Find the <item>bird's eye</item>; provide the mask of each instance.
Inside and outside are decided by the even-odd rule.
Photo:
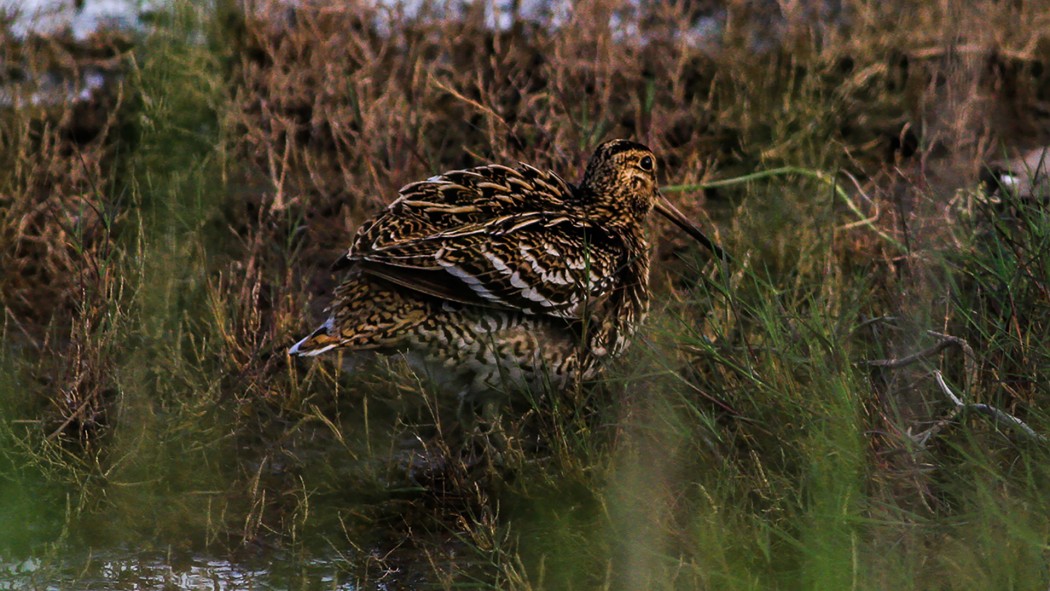
[[[644,171],[653,171],[653,159],[649,156],[644,156],[639,162],[639,167]]]

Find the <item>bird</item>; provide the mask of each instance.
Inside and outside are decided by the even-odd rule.
[[[618,138],[598,145],[577,185],[522,162],[514,167],[494,164],[447,172],[404,186],[395,201],[358,227],[350,247],[331,268],[346,275],[337,288],[323,324],[288,350],[291,357],[309,357],[342,350],[351,362],[377,355],[403,355],[411,368],[440,388],[456,392],[461,401],[492,403],[515,389],[562,388],[594,378],[607,362],[623,354],[650,308],[650,246],[643,226],[654,208],[726,262],[730,257],[659,193],[656,156],[646,145]]]

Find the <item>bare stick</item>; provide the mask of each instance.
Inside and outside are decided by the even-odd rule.
[[[944,417],[935,422],[930,428],[912,437],[913,441],[921,447],[925,447],[928,441],[938,435],[941,431],[955,420],[958,415],[962,411],[962,407],[956,406]]]
[[[939,342],[928,348],[904,357],[890,359],[870,360],[865,363],[870,366],[883,367],[890,369],[899,369],[935,355],[951,346],[959,347],[963,351],[966,361],[966,389],[975,384],[977,372],[975,357],[972,347],[963,339],[933,331],[927,331],[927,334],[938,338]]]
[[[932,374],[941,390],[951,401],[954,405],[951,411],[928,429],[911,437],[916,444],[924,447],[928,441],[937,435],[963,412],[971,410],[993,418],[997,423],[1011,428],[1022,433],[1029,438],[1041,442],[1047,442],[1048,439],[1014,416],[988,404],[965,402],[953,392],[946,382],[940,370],[934,370]],[[964,339],[933,331],[926,333],[939,339],[938,343],[921,351],[899,358],[867,361],[867,365],[892,369],[902,368],[935,355],[951,346],[959,347],[964,352],[966,371],[966,391],[976,382],[977,376],[976,358],[973,349]]]
[[[94,400],[94,396],[90,396],[79,405],[72,414],[67,417],[61,425],[46,437],[47,442],[53,440],[59,436],[76,420],[83,417],[89,406]]]
[[[948,416],[938,422],[932,427],[918,436],[915,441],[922,446],[932,437],[938,433],[945,425],[964,411],[971,410],[992,417],[997,423],[1013,429],[1022,433],[1030,439],[1045,443],[1049,440],[1021,420],[1014,416],[988,404],[978,403],[965,403],[953,392],[944,379],[942,373],[938,370],[934,370],[933,375],[941,390],[952,402],[955,406]]]
[[[981,403],[963,403],[959,397],[955,395],[945,381],[940,371],[934,371],[934,376],[941,389],[952,401],[956,406],[956,411],[973,410],[992,417],[999,423],[1018,430],[1030,438],[1043,442],[1047,441],[1046,437],[1038,433],[1024,422],[1010,414],[989,405]]]
[[[974,351],[967,341],[961,338],[937,332],[931,330],[926,333],[941,339],[944,342],[957,346],[963,351],[964,355],[966,375],[965,373],[966,382],[964,385],[967,392],[977,383],[977,374],[976,357]]]

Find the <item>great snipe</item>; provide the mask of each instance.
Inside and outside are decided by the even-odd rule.
[[[449,172],[402,188],[398,200],[360,227],[348,252],[333,267],[350,271],[337,290],[325,324],[289,349],[292,356],[312,356],[338,349],[358,355],[403,353],[411,366],[444,387],[475,399],[514,388],[548,385],[556,388],[593,376],[604,360],[619,356],[646,315],[651,297],[649,285],[650,250],[642,225],[654,208],[724,259],[724,253],[658,193],[656,157],[646,146],[623,139],[601,143],[590,160],[581,183],[575,187],[554,174],[522,164],[514,168],[496,165]]]

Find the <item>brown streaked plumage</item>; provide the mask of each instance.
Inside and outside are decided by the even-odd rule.
[[[360,227],[347,254],[334,267],[349,270],[347,280],[337,288],[326,323],[288,350],[290,355],[313,356],[336,348],[355,353],[404,354],[412,367],[464,395],[485,397],[512,388],[550,385],[557,388],[593,376],[603,360],[620,355],[649,309],[649,247],[642,227],[650,211],[655,208],[725,259],[725,254],[658,194],[655,155],[645,145],[615,139],[598,146],[578,187],[523,163],[516,168],[494,165],[446,173],[402,188],[398,200]]]

